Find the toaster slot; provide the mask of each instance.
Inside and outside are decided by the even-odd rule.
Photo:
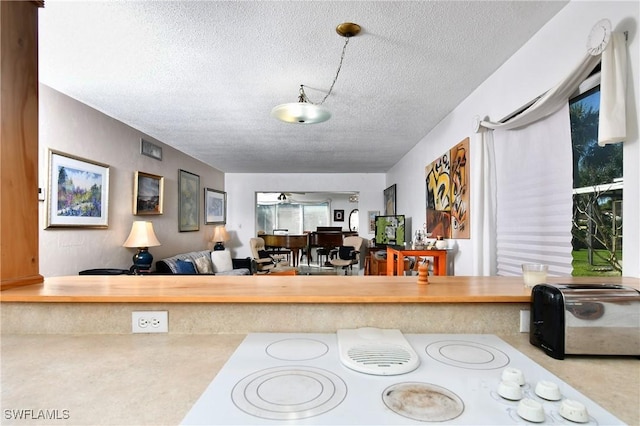
[[[616,284],[567,284],[562,286],[564,288],[574,290],[617,290],[625,288],[624,286]]]

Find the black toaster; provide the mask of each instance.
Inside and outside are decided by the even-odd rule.
[[[568,354],[585,355],[631,355],[640,356],[640,291],[633,288],[620,285],[596,284],[539,284],[532,288],[529,341],[533,345],[539,347],[553,358],[562,359]]]

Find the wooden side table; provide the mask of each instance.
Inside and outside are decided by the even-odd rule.
[[[368,251],[365,260],[365,264],[364,266],[365,270],[364,275],[386,275],[386,259],[377,259],[375,256],[376,253],[380,251],[386,251],[386,247],[375,246],[373,247],[368,247]]]
[[[404,247],[394,246],[387,246],[387,275],[397,275],[399,271],[404,271],[404,258],[408,256],[419,257],[433,257],[433,269],[434,275],[446,275],[447,263],[447,250],[440,250],[436,249],[430,250],[419,250],[405,249]]]

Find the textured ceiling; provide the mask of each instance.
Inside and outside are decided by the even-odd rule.
[[[47,0],[40,12],[40,81],[224,172],[386,172],[567,3],[563,1],[272,1],[154,1],[108,2]],[[312,125],[285,124],[270,117],[270,110],[277,104],[297,101],[299,84],[304,84],[310,101],[319,102],[327,92],[336,73],[344,40],[334,30],[342,21],[361,24],[362,33],[349,41],[340,77],[325,105],[333,115],[328,122]]]

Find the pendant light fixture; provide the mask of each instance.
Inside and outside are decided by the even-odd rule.
[[[272,116],[284,122],[300,124],[314,124],[326,121],[331,117],[330,111],[322,105],[331,93],[336,82],[341,69],[345,54],[346,48],[349,42],[350,37],[358,35],[361,29],[359,25],[352,23],[342,23],[336,27],[336,32],[346,39],[343,47],[339,65],[335,76],[327,94],[320,102],[316,103],[309,100],[304,90],[304,85],[300,85],[298,98],[298,102],[282,104],[273,108],[271,112]]]

